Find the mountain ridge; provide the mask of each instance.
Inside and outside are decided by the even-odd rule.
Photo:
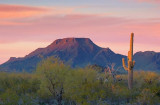
[[[126,58],[126,56],[113,52],[110,48],[104,48],[100,47],[95,44],[88,38],[65,38],[61,39],[58,39],[51,43],[51,44],[44,48],[39,48],[33,51],[27,55],[23,57],[18,58],[12,57],[6,62],[4,64],[0,65],[0,70],[12,71],[14,70],[20,72],[23,70],[25,70],[31,72],[35,70],[36,69],[36,65],[43,59],[41,58],[46,58],[52,56],[57,56],[62,60],[66,62],[70,62],[71,67],[84,67],[88,65],[97,64],[101,66],[106,66],[107,64],[114,63],[116,64],[116,67],[122,66],[122,61],[121,63],[122,58]],[[138,69],[146,69],[144,70],[151,69],[160,69],[160,65],[159,61],[160,57],[160,53],[158,53],[151,51],[148,51],[144,52],[139,52],[135,53],[134,57],[136,61],[136,65],[135,68]],[[152,64],[153,68],[149,67],[150,66],[146,67],[145,64],[147,65],[151,64],[152,61]],[[152,60],[150,59],[154,59],[156,61],[155,62]],[[150,57],[150,58],[148,57],[149,55]]]

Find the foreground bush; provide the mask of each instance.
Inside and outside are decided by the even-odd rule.
[[[116,83],[113,79],[108,73],[107,82],[103,72],[99,72],[96,70],[91,68],[87,68],[73,69],[66,65],[61,61],[57,58],[51,57],[41,62],[37,67],[36,72],[31,74],[25,73],[6,73],[0,72],[0,104],[3,105],[61,105],[109,105],[113,104],[117,105],[121,104],[123,105],[127,104],[142,105],[160,105],[160,75],[154,72],[138,71],[134,72],[134,86],[132,90],[129,90],[127,84],[127,74],[121,74],[116,76]]]
[[[27,104],[27,105],[31,104],[35,104],[36,98],[39,96],[36,96],[37,90],[39,90],[40,85],[40,81],[39,81],[34,74],[20,73],[22,74],[6,73],[0,73],[0,104],[9,105],[16,105],[21,104],[19,105]]]

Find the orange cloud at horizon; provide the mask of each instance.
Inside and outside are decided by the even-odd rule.
[[[20,18],[24,18],[34,16],[40,15],[44,14],[49,11],[49,9],[42,7],[35,7],[20,5],[5,5],[1,4],[0,7],[0,19],[7,19]]]
[[[0,4],[0,25],[3,26],[7,26],[8,24],[8,26],[12,25],[10,26],[22,25],[26,25],[33,24],[31,23],[35,21],[34,20],[48,16],[61,16],[69,14],[72,14],[75,8],[76,7],[61,7],[57,6],[53,7],[46,7],[36,6],[36,7],[24,5],[8,5]]]

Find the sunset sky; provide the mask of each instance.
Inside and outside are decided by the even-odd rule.
[[[22,57],[34,50],[40,47],[45,47],[51,43],[55,40],[60,38],[71,37],[84,37],[89,38],[98,45],[102,47],[108,47],[114,51],[114,52],[126,55],[129,48],[130,33],[133,32],[135,33],[135,37],[134,52],[140,51],[153,50],[160,53],[160,0],[0,0],[0,64],[5,62],[11,57]]]

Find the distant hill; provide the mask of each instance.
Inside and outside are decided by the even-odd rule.
[[[73,67],[84,67],[88,65],[92,65],[97,64],[95,65],[105,66],[108,64],[115,63],[116,65],[116,67],[118,67],[122,66],[122,58],[125,57],[126,59],[126,56],[114,53],[111,49],[107,48],[102,48],[93,43],[89,38],[63,38],[65,39],[60,39],[56,40],[48,46],[45,48],[39,48],[29,54],[24,57],[20,58],[11,57],[8,61],[1,65],[0,66],[0,70],[7,71],[11,72],[14,71],[20,72],[24,70],[24,71],[31,72],[35,70],[38,63],[44,58],[52,56],[57,56],[62,60]],[[136,64],[135,68],[137,69],[148,70],[160,70],[160,53],[150,52],[139,52],[134,55],[135,61],[136,59]]]
[[[145,70],[160,71],[160,53],[157,53],[153,51],[147,51],[143,52],[138,52],[134,54],[134,58],[136,61],[135,69],[144,70]]]

